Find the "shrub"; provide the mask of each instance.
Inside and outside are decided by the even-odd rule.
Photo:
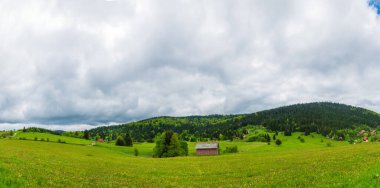
[[[300,139],[299,139],[301,143],[304,143],[305,141],[305,139],[301,137]]]
[[[350,138],[348,140],[349,144],[354,144],[354,139]]]
[[[139,152],[137,148],[134,148],[134,155],[137,156],[139,155]]]
[[[45,139],[43,138],[41,138],[40,141],[45,141]]]
[[[238,148],[235,144],[235,146],[227,147],[226,148],[224,151],[224,153],[237,153],[238,152]]]
[[[197,141],[195,137],[191,137],[190,140],[190,142],[196,142]]]
[[[48,142],[51,140],[48,138],[45,140]]]
[[[37,141],[39,139],[36,137],[35,136],[34,141]]]
[[[270,137],[266,134],[260,134],[258,135],[250,136],[247,141],[248,142],[268,142],[268,137],[270,142]]]
[[[331,142],[327,142],[326,145],[328,147],[332,147],[332,143]]]
[[[279,139],[277,139],[275,143],[276,143],[277,146],[280,146],[282,143],[283,142]]]

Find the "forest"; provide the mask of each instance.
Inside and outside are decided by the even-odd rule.
[[[102,138],[106,140],[115,140],[119,134],[131,133],[133,140],[139,142],[147,141],[148,142],[154,142],[154,138],[158,135],[167,130],[171,130],[179,134],[181,140],[192,141],[215,140],[230,140],[243,138],[247,133],[246,126],[259,125],[264,127],[269,131],[280,131],[289,134],[298,131],[307,133],[314,132],[324,135],[335,134],[344,131],[356,129],[368,129],[375,128],[379,129],[380,125],[380,115],[375,112],[366,109],[343,104],[324,102],[314,102],[316,103],[297,104],[249,114],[227,115],[194,116],[182,117],[157,117],[135,122],[119,125],[99,127],[74,134],[79,135],[84,135],[89,138],[93,137]]]

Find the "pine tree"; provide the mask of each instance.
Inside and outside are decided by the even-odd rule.
[[[131,135],[131,134],[129,131],[126,135],[125,133],[124,139],[126,146],[131,146],[129,147],[133,146],[133,141]]]
[[[122,136],[118,136],[118,137],[116,141],[115,145],[120,146],[125,146],[126,144],[124,138]]]
[[[168,147],[168,151],[167,155],[168,157],[172,157],[179,156],[180,154],[181,149],[180,144],[178,137],[178,135],[177,134],[173,134],[171,137],[169,146]]]
[[[89,133],[86,129],[84,132],[83,138],[84,136],[84,139],[88,140],[89,138]]]

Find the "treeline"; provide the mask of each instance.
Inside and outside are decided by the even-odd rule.
[[[31,132],[46,133],[54,134],[59,135],[63,133],[65,131],[55,130],[51,130],[43,128],[34,127],[30,127],[26,128],[25,127],[21,130],[24,132]]]
[[[88,130],[90,137],[100,137],[106,139],[115,140],[120,134],[131,133],[134,141],[143,142],[143,141],[154,142],[154,138],[159,134],[167,130],[171,130],[180,134],[180,139],[188,141],[194,141],[210,139],[219,139],[221,134],[226,139],[232,139],[235,137],[243,137],[242,131],[238,130],[241,126],[238,119],[242,118],[242,116],[236,115],[212,115],[210,116],[201,116],[179,117],[159,117],[126,124],[112,126],[100,127],[94,129]]]

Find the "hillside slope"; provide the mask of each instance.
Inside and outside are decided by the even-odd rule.
[[[263,111],[247,115],[241,120],[246,124],[261,124],[271,130],[287,131],[288,130],[293,131],[297,130],[302,131],[308,130],[314,132],[323,132],[324,130],[339,129],[351,129],[357,126],[361,126],[365,125],[371,127],[375,127],[380,126],[380,115],[375,112],[366,109],[343,104],[323,102],[315,102],[317,103],[297,104]]]
[[[218,139],[220,135],[227,139],[243,136],[244,132],[242,128],[248,125],[262,125],[268,129],[274,131],[301,131],[316,132],[324,134],[341,129],[351,129],[359,126],[376,128],[380,126],[380,115],[375,112],[362,108],[342,104],[325,102],[318,102],[314,103],[298,104],[258,112],[250,114],[226,115],[197,116],[181,117],[158,117],[116,126],[100,127],[93,129],[89,131],[91,135],[98,135],[101,137],[115,139],[118,134],[130,131],[135,140],[142,141],[152,141],[156,134],[169,129],[182,134],[186,139],[191,139],[191,137]]]

